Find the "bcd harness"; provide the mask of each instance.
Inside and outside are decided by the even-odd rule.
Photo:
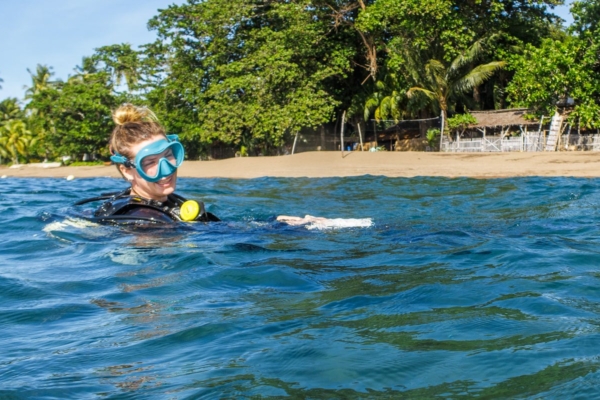
[[[95,211],[93,221],[103,223],[112,223],[116,224],[123,223],[127,224],[138,223],[170,223],[182,221],[180,214],[181,205],[188,200],[174,193],[167,196],[167,200],[163,202],[147,199],[137,196],[131,194],[131,187],[121,192],[107,193],[97,197],[81,200],[73,204],[76,206],[96,201],[106,201]],[[194,221],[207,222],[216,222],[221,220],[213,214],[206,211],[203,202],[197,202],[200,210],[198,216]]]

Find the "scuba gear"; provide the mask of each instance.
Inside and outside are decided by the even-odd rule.
[[[96,201],[105,200],[103,204],[96,210],[91,220],[98,223],[129,224],[151,223],[156,224],[172,223],[182,221],[219,222],[219,218],[205,210],[204,203],[186,199],[176,194],[170,194],[164,202],[146,199],[131,194],[131,189],[129,188],[121,192],[104,194],[101,196],[82,200],[75,203],[76,206]],[[195,215],[188,210],[191,206],[192,210],[197,207]]]
[[[200,204],[194,200],[188,200],[181,205],[180,210],[180,218],[184,221],[192,221],[196,219],[200,213]]]
[[[122,164],[128,168],[135,168],[142,178],[149,182],[156,182],[173,174],[182,163],[184,159],[185,152],[183,146],[178,140],[178,136],[174,134],[167,135],[167,139],[162,139],[151,143],[140,150],[136,156],[133,162],[120,154],[116,153],[111,156],[111,160],[118,164]]]

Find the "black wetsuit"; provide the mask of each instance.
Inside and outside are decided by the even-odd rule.
[[[122,192],[105,194],[101,196],[80,201],[74,204],[79,205],[95,201],[105,200],[105,202],[96,210],[92,219],[96,222],[117,224],[156,223],[172,223],[182,221],[180,217],[180,207],[187,199],[174,193],[167,196],[167,200],[164,202],[146,199],[135,195],[131,195],[131,189],[129,188]],[[206,222],[216,222],[221,220],[213,214],[206,211],[202,202],[198,202],[201,211],[195,221]]]

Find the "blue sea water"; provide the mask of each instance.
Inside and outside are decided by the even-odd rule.
[[[201,200],[225,222],[182,229],[128,229],[91,225],[76,217],[72,202],[125,187],[115,179],[2,179],[0,185],[0,398],[81,399],[292,398],[296,399],[485,398],[600,398],[600,181],[595,179],[556,178],[525,178],[486,180],[431,178],[402,179],[367,176],[354,178],[226,180],[180,179],[178,194]],[[311,229],[272,222],[275,214],[374,219],[371,228]]]

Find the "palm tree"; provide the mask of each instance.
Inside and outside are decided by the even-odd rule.
[[[106,70],[113,76],[116,86],[120,86],[124,78],[129,91],[135,89],[139,79],[139,70],[140,64],[138,52],[132,49],[130,44],[125,43],[114,45],[101,47],[96,50],[96,54],[93,56],[94,60],[103,62]]]
[[[6,98],[0,102],[0,124],[13,119],[17,119],[22,117],[22,111],[18,103],[18,98]]]
[[[36,72],[34,73],[28,68],[27,70],[31,76],[32,82],[32,86],[26,89],[25,98],[30,99],[37,93],[46,89],[55,83],[49,80],[54,74],[52,67],[40,64],[38,64],[36,68]]]
[[[4,123],[0,131],[0,156],[6,157],[10,155],[14,164],[18,164],[18,156],[22,154],[26,159],[29,155],[29,149],[37,143],[37,139],[32,136],[25,123],[22,120],[14,119]]]
[[[19,106],[17,98],[7,98],[0,102],[0,164],[2,157],[8,157],[11,153],[5,144],[8,139],[7,130],[8,123],[12,121],[17,121],[23,117],[23,113]]]
[[[417,84],[409,89],[405,94],[410,98],[415,98],[420,94],[441,111],[442,117],[447,122],[447,113],[449,108],[456,99],[479,86],[492,76],[497,70],[501,69],[507,64],[503,61],[494,61],[472,67],[483,52],[484,38],[473,44],[465,53],[458,56],[447,66],[439,60],[431,59],[426,62],[421,74],[415,74]],[[442,135],[444,129],[442,125]]]
[[[35,97],[44,97],[53,98],[51,90],[60,89],[61,80],[53,81],[51,79],[54,74],[51,67],[46,65],[38,64],[35,73],[28,69],[27,70],[30,74],[32,83],[30,88],[26,88],[25,99],[33,100],[25,106],[27,113],[26,126],[31,130],[30,135],[35,138],[35,141],[44,141],[45,136],[50,133],[56,134],[54,118],[49,110],[52,106],[52,102],[45,100],[37,102]],[[42,104],[44,105],[42,109],[35,108]],[[50,149],[46,147],[46,155]]]

